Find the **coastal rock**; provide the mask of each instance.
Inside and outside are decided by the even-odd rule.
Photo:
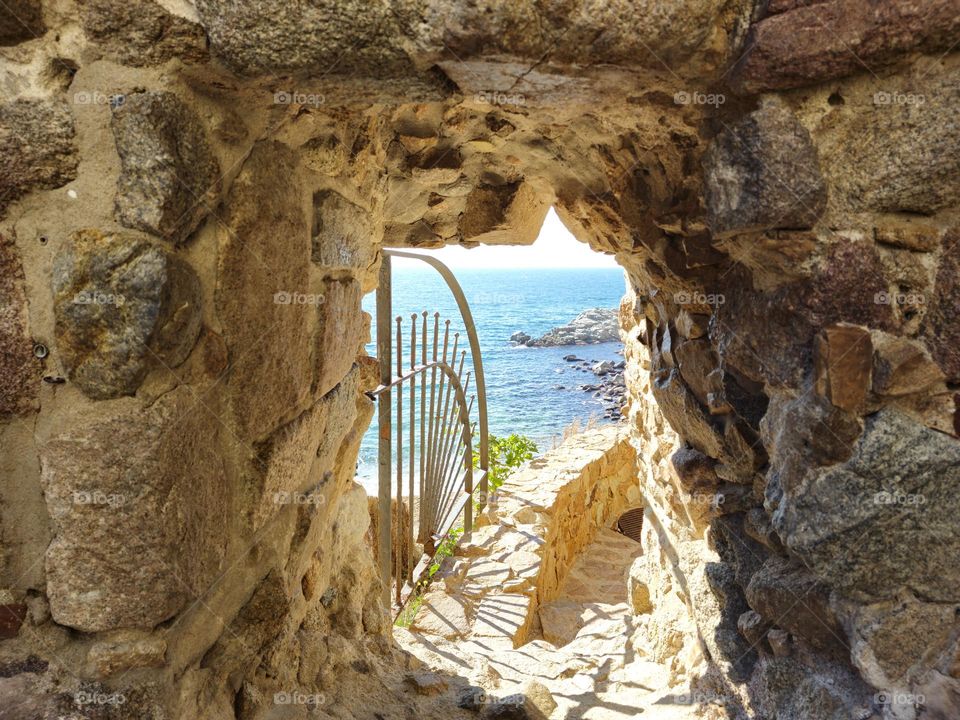
[[[554,328],[539,338],[525,341],[524,344],[533,347],[548,347],[572,345],[585,345],[609,342],[616,342],[620,340],[617,310],[596,308],[582,312],[572,321],[566,325]],[[521,336],[530,337],[523,333],[516,333],[515,336]]]

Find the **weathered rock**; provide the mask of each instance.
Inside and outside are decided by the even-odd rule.
[[[723,373],[719,368],[719,359],[709,339],[702,338],[697,340],[688,340],[678,345],[674,352],[681,375],[688,386],[694,393],[701,404],[709,408],[711,415],[730,411],[730,407],[724,402]]]
[[[548,688],[541,682],[535,680],[531,680],[522,687],[521,691],[525,699],[524,705],[528,715],[534,718],[549,718],[558,706],[556,701]]]
[[[867,681],[878,687],[886,688],[907,686],[932,665],[939,665],[942,657],[948,650],[957,627],[955,607],[951,604],[927,603],[906,595],[894,600],[860,607],[855,610],[849,628],[851,658]]]
[[[959,510],[955,488],[960,479],[960,446],[952,438],[924,427],[894,409],[886,408],[866,419],[863,435],[853,447],[849,459],[824,467],[814,461],[790,470],[796,480],[782,485],[782,495],[772,521],[788,549],[797,554],[820,580],[849,595],[877,600],[891,597],[905,587],[933,601],[956,602],[958,581],[947,559],[960,551],[960,530],[954,521]],[[776,451],[772,457],[773,466],[789,466],[800,458]]]
[[[845,636],[839,622],[830,607],[828,587],[814,577],[800,565],[784,558],[774,556],[768,559],[759,571],[755,573],[746,589],[746,598],[751,607],[769,623],[780,627],[799,637],[803,638],[817,648],[841,656],[846,652]]]
[[[248,486],[260,494],[253,512],[253,529],[258,532],[262,525],[285,507],[291,505],[306,509],[315,509],[326,504],[331,488],[327,486],[333,474],[337,453],[356,416],[356,407],[358,371],[346,376],[339,385],[296,418],[279,429],[266,440],[257,444],[252,458]]]
[[[955,59],[940,69],[920,75],[915,84],[909,80],[878,81],[871,97],[865,89],[851,99],[859,110],[833,135],[820,144],[821,163],[834,202],[844,201],[855,210],[865,212],[908,213],[929,215],[960,202],[960,163],[951,126],[960,109],[960,90],[955,81],[957,66]],[[959,17],[955,0],[950,0],[954,13]],[[910,3],[880,3],[906,6]],[[937,0],[936,5],[948,4],[941,0]]]
[[[285,589],[282,575],[276,570],[271,570],[255,588],[249,600],[229,622],[226,631],[204,657],[203,666],[226,676],[252,663],[257,663],[269,644],[282,630],[290,604],[290,599]]]
[[[74,234],[66,248],[56,257],[53,270],[53,284],[57,347],[69,377],[92,399],[105,399],[134,394],[150,370],[157,367],[174,368],[187,358],[200,332],[200,284],[196,275],[187,263],[155,244],[130,234],[105,235],[96,230],[81,230]]]
[[[363,291],[368,292],[374,288],[376,280],[372,271],[376,258],[375,246],[371,241],[375,232],[368,212],[333,191],[323,191],[314,194],[314,207],[312,261],[331,273],[353,271],[364,277]]]
[[[0,365],[0,417],[24,414],[34,407],[37,395],[37,380],[40,364],[34,354],[32,341],[29,336],[27,299],[24,290],[24,275],[19,255],[13,242],[0,234],[0,357],[3,361]]]
[[[4,159],[4,172],[0,174],[0,213],[4,212],[9,204],[32,190],[58,188],[76,179],[79,159],[75,142],[75,128],[73,116],[65,103],[35,99],[20,99],[0,105],[0,154]]]
[[[114,105],[111,124],[116,146],[121,162],[121,173],[117,181],[116,215],[120,224],[148,232],[175,243],[183,242],[213,209],[220,195],[220,170],[197,114],[174,93],[159,91],[146,91],[126,95],[123,102]]]
[[[773,628],[767,632],[765,639],[769,645],[774,656],[780,658],[788,657],[792,654],[792,650],[790,634],[785,630],[778,628]]]
[[[296,182],[294,152],[277,143],[262,143],[255,146],[232,185],[226,204],[225,226],[221,234],[216,304],[231,362],[229,385],[233,390],[234,415],[244,434],[259,440],[309,407],[314,376],[312,339],[318,310],[323,311],[323,292],[309,285],[311,248],[308,222],[304,215],[301,189]],[[250,387],[260,387],[262,392],[248,393]]]
[[[527,183],[516,182],[499,185],[480,185],[471,191],[467,198],[463,213],[459,222],[459,230],[464,240],[497,244],[530,244],[535,240],[549,208]]]
[[[387,6],[344,6],[328,1],[300,6],[274,0],[255,5],[236,0],[198,0],[196,7],[214,49],[234,70],[246,74],[278,73],[293,71],[314,71],[318,74],[355,72],[362,68],[373,76],[381,76],[407,70],[410,62],[399,44],[400,33],[397,22],[402,10]]]
[[[719,133],[703,158],[704,174],[704,192],[713,235],[722,237],[733,233],[778,228],[806,228],[816,223],[826,205],[826,187],[822,178],[816,150],[807,131],[786,106],[768,101],[759,109]]]
[[[671,462],[677,474],[679,480],[683,488],[690,492],[712,490],[720,483],[714,468],[716,461],[699,451],[692,448],[682,448],[671,456]]]
[[[427,696],[434,696],[444,692],[447,688],[447,682],[441,675],[431,672],[420,671],[408,674],[404,679],[405,684],[416,692],[417,694]]]
[[[922,345],[915,341],[881,332],[875,330],[872,334],[872,343],[874,347],[872,391],[879,395],[897,397],[922,392],[943,381],[945,376]]]
[[[873,351],[870,332],[863,327],[846,324],[837,324],[826,327],[816,339],[815,364],[817,392],[828,399],[837,407],[854,413],[862,408],[872,383]]]
[[[323,283],[322,301],[317,304],[317,326],[315,335],[313,392],[315,396],[326,394],[345,377],[354,363],[361,348],[357,338],[362,336],[363,321],[361,305],[362,293],[360,285],[356,280],[328,280]]]
[[[783,553],[783,545],[772,526],[769,517],[763,508],[756,507],[747,511],[744,518],[744,532],[749,536],[775,553]]]
[[[771,628],[770,622],[765,620],[759,613],[753,610],[749,610],[741,615],[738,620],[738,630],[752,647],[760,649],[764,648],[763,642],[765,639],[767,631]]]
[[[945,238],[944,249],[936,276],[935,295],[928,316],[928,332],[925,339],[933,357],[951,383],[960,381],[960,231],[955,230]]]
[[[934,0],[921,4],[892,0],[864,3],[853,0],[828,0],[793,9],[765,19],[754,25],[747,41],[747,51],[733,73],[731,83],[741,91],[752,93],[798,87],[877,68],[914,49],[935,50],[948,48],[960,27],[960,16],[956,0]]]
[[[138,668],[162,666],[165,658],[166,641],[161,637],[128,631],[124,631],[106,640],[97,642],[90,649],[87,656],[87,662],[91,669],[98,677],[105,678],[120,672]]]
[[[204,594],[218,571],[225,551],[227,530],[224,467],[215,445],[218,422],[209,412],[198,412],[192,391],[181,387],[162,397],[145,412],[134,399],[125,399],[80,410],[76,416],[62,418],[61,431],[42,446],[42,482],[47,506],[55,528],[54,538],[46,552],[47,590],[55,622],[88,632],[122,628],[150,628],[174,615],[191,598]]]
[[[43,19],[42,6],[40,0],[11,0],[0,6],[0,46],[9,46],[43,36],[46,29]]]
[[[118,0],[89,0],[81,5],[81,19],[84,31],[90,39],[102,47],[122,64],[138,67],[160,64],[174,58],[187,62],[203,62],[207,60],[206,36],[202,27],[196,23],[167,11],[162,5],[152,0],[146,0],[135,5]]]

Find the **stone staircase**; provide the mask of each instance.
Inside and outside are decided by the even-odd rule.
[[[642,555],[642,545],[610,529],[620,511],[630,507],[634,457],[622,430],[608,428],[577,437],[521,470],[504,486],[495,506],[487,513],[485,522],[442,568],[409,629],[395,629],[397,642],[423,664],[423,671],[458,676],[487,695],[481,711],[491,717],[615,719],[642,716],[667,719],[703,717],[682,689],[672,688],[668,667],[652,661],[645,640],[645,615],[635,613],[628,585],[630,565]],[[519,692],[527,698],[522,706],[508,709],[497,703],[515,698]],[[572,509],[578,510],[571,527]]]

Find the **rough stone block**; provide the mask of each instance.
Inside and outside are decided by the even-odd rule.
[[[374,289],[376,279],[371,270],[376,261],[376,238],[373,224],[367,211],[351,202],[335,191],[328,190],[314,193],[313,244],[311,258],[314,263],[332,272],[348,271],[367,278],[363,290],[368,291]]]
[[[746,597],[749,605],[769,624],[756,632],[762,636],[771,625],[775,625],[805,639],[815,647],[842,657],[846,652],[844,631],[830,606],[830,589],[799,564],[781,557],[769,557],[760,570],[754,573],[746,589]]]
[[[381,77],[409,67],[409,60],[396,41],[403,35],[397,25],[398,13],[389,5],[345,5],[327,0],[309,4],[292,4],[282,0],[270,0],[255,4],[240,0],[198,0],[196,7],[215,51],[232,69],[245,74],[274,73],[301,71],[331,72],[342,63],[348,64],[353,72],[366,71],[372,77]]]
[[[111,123],[116,146],[121,162],[121,173],[118,179],[115,206],[117,220],[125,226],[142,230],[176,243],[184,241],[214,208],[220,195],[221,181],[219,164],[211,149],[200,121],[195,112],[172,92],[148,91],[125,95],[123,102],[114,105]]]
[[[817,391],[838,407],[853,412],[858,411],[864,405],[872,380],[873,348],[870,332],[866,328],[847,324],[838,324],[827,327],[817,338],[815,358]]]
[[[69,243],[54,260],[53,283],[57,347],[69,377],[92,399],[105,399],[134,394],[152,367],[175,367],[186,359],[195,343],[201,329],[199,280],[189,265],[159,246],[132,235],[105,235],[96,230],[81,230],[74,234]]]
[[[957,602],[960,583],[954,559],[960,551],[960,528],[956,523],[960,502],[956,489],[960,483],[960,445],[951,437],[928,428],[890,407],[866,418],[862,437],[848,448],[853,454],[825,465],[799,453],[776,451],[771,463],[782,494],[772,520],[785,545],[805,563],[821,581],[853,598],[879,600],[889,598],[906,588],[933,601]],[[802,435],[805,431],[795,421],[789,432]],[[768,502],[772,487],[768,484]],[[828,434],[820,427],[819,435]]]
[[[860,0],[830,0],[822,2],[797,2],[778,0],[774,7],[779,14],[767,18],[754,25],[747,41],[747,51],[732,75],[731,82],[741,92],[753,93],[798,87],[861,72],[873,71],[903,54],[918,49],[947,49],[955,39],[960,25],[960,8],[955,0],[931,0],[921,3],[887,0],[864,2]]]
[[[323,282],[322,301],[316,306],[317,322],[314,346],[314,383],[313,392],[315,396],[325,394],[345,377],[354,363],[361,347],[364,325],[361,306],[362,294],[360,284],[354,280],[339,280],[331,279]]]
[[[3,361],[0,365],[0,417],[26,413],[35,406],[38,388],[37,382],[41,366],[33,352],[33,343],[28,332],[28,309],[24,286],[24,275],[19,255],[13,242],[0,234],[0,357]]]
[[[704,190],[710,227],[716,237],[740,232],[786,228],[807,228],[816,223],[826,205],[826,187],[822,178],[817,153],[809,134],[787,107],[768,100],[760,108],[718,134],[704,156]]]
[[[20,99],[0,105],[0,157],[4,157],[4,170],[0,175],[0,215],[9,204],[34,189],[50,189],[60,187],[75,179],[79,160],[75,140],[75,128],[73,116],[65,104],[46,100]]]
[[[206,592],[219,569],[225,551],[227,530],[224,468],[216,444],[218,422],[198,406],[192,392],[180,387],[160,398],[149,410],[142,410],[136,400],[124,399],[59,419],[62,430],[41,447],[42,484],[55,535],[46,552],[47,588],[51,613],[55,622],[87,632],[126,628],[149,629],[175,615],[189,600]]]
[[[80,6],[83,29],[88,37],[103,48],[122,64],[138,67],[160,64],[174,58],[187,62],[202,62],[208,59],[205,32],[199,24],[167,11],[161,4],[150,0],[132,3],[121,0],[88,0]]]
[[[296,158],[292,150],[278,143],[269,142],[256,145],[232,184],[225,206],[224,228],[220,234],[216,298],[216,306],[232,366],[228,381],[235,420],[245,436],[258,441],[311,406],[314,367],[312,340],[318,309],[325,301],[320,288],[310,288],[310,231],[304,212],[302,189],[296,178]]]

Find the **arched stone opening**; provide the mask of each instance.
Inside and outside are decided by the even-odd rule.
[[[494,2],[486,13],[459,3],[394,3],[388,8],[214,2],[98,3],[19,3],[0,9],[3,82],[11,94],[0,105],[0,245],[3,564],[0,569],[4,704],[24,714],[91,712],[113,696],[118,716],[253,718],[302,709],[298,693],[358,716],[357,697],[396,709],[396,698],[444,718],[459,711],[390,683],[404,662],[391,647],[363,537],[367,512],[350,480],[357,444],[373,410],[360,390],[373,382],[358,299],[374,286],[379,247],[526,240],[550,203],[579,239],[617,255],[631,283],[620,313],[626,335],[638,484],[644,495],[645,577],[654,657],[670,662],[689,697],[726,699],[735,712],[763,717],[956,716],[957,420],[957,199],[955,2],[935,2],[923,11],[889,0],[868,17],[846,0],[815,3],[685,2],[674,12],[642,2],[620,13],[586,4],[543,9]],[[835,23],[850,39],[818,29]]]

